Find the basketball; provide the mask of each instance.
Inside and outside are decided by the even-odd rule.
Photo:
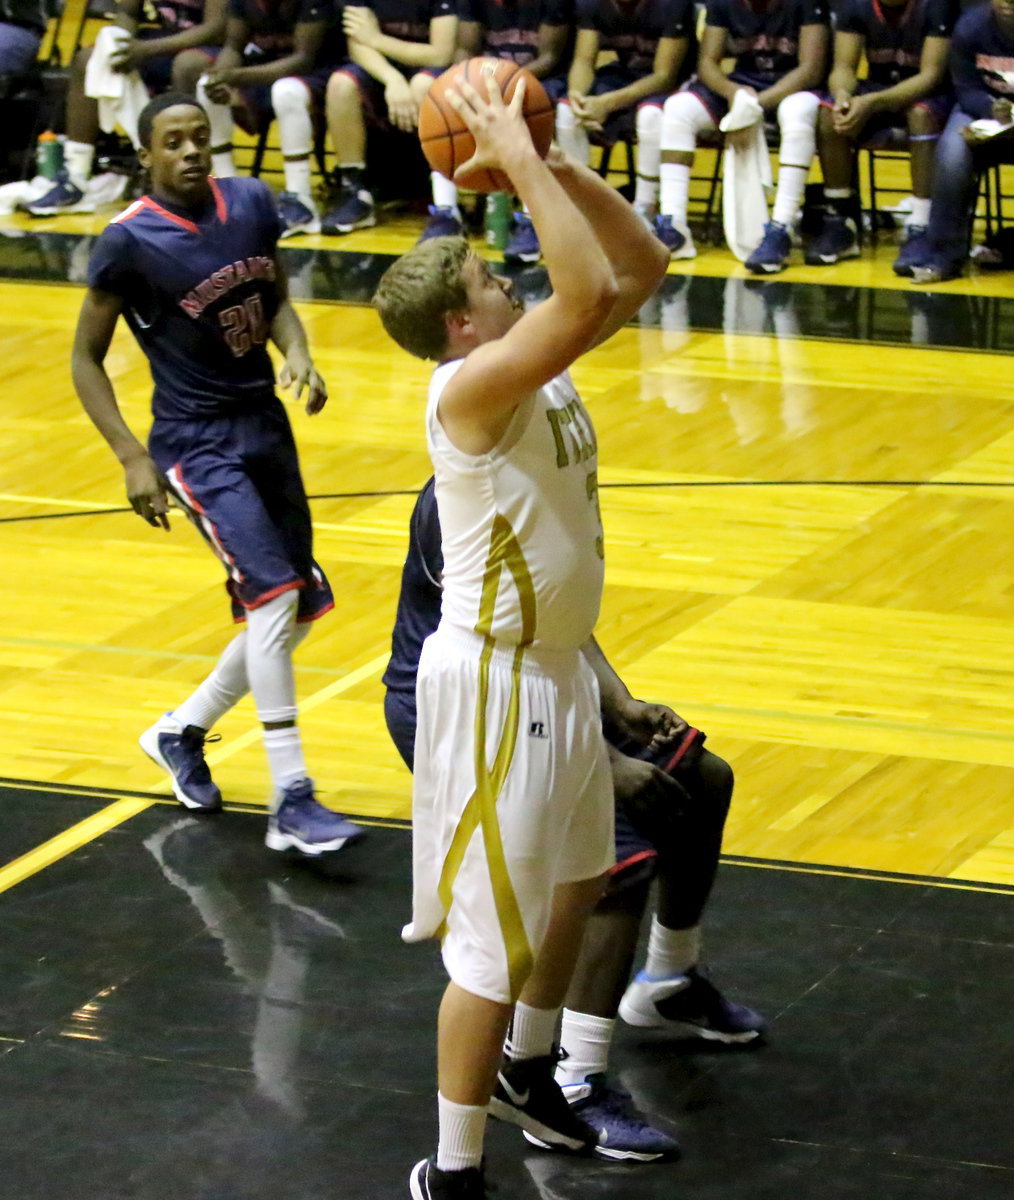
[[[543,157],[547,154],[553,138],[555,114],[553,106],[541,84],[532,73],[510,60],[487,57],[474,57],[452,66],[436,79],[421,103],[419,118],[419,137],[425,157],[432,168],[451,180],[456,169],[475,153],[474,138],[462,119],[447,100],[446,90],[465,81],[471,83],[484,98],[487,94],[485,80],[491,75],[496,79],[506,104],[510,102],[518,81],[523,78],[526,84],[523,111],[537,152]],[[454,181],[459,187],[478,192],[513,191],[512,184],[504,172],[482,168]]]

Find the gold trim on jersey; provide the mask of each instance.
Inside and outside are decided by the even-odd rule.
[[[522,621],[520,645],[529,645],[534,640],[536,621],[536,602],[534,585],[518,539],[506,517],[498,513],[492,522],[489,551],[484,571],[479,617],[475,628],[477,633],[492,637],[496,601],[503,569],[507,566],[517,590]]]

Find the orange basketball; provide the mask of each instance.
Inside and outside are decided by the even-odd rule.
[[[498,83],[505,102],[510,102],[519,79],[524,78],[526,85],[523,110],[537,152],[544,158],[551,145],[554,129],[554,107],[540,83],[532,73],[508,59],[474,57],[452,66],[436,79],[421,103],[418,132],[424,155],[432,168],[449,179],[453,177],[455,170],[475,153],[474,138],[461,118],[448,102],[446,90],[466,79],[482,96],[486,96],[486,78],[491,74]],[[513,191],[512,183],[503,172],[483,168],[455,181],[460,187],[480,192]]]

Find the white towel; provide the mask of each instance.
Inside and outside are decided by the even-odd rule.
[[[113,70],[109,59],[119,43],[129,39],[130,35],[122,28],[107,26],[100,31],[87,64],[85,76],[85,94],[98,101],[99,125],[107,133],[119,126],[127,135],[136,149],[139,148],[137,125],[139,114],[149,100],[148,92],[138,73],[134,71],[126,74]]]
[[[723,157],[723,226],[727,244],[740,261],[745,261],[761,241],[768,214],[766,189],[772,186],[771,167],[763,125],[764,111],[753,95],[739,88],[719,128],[724,133],[753,129],[746,147],[738,149],[727,142]]]

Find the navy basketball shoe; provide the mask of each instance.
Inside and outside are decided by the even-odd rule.
[[[209,738],[204,730],[191,725],[184,727],[170,713],[166,714],[140,736],[139,743],[143,751],[170,776],[173,791],[180,803],[194,812],[211,813],[220,811],[222,806],[221,792],[212,779],[204,754],[205,742],[218,740],[218,735]]]
[[[312,781],[305,778],[291,783],[276,795],[269,821],[265,840],[268,848],[278,851],[293,849],[306,856],[315,857],[323,853],[335,851],[362,838],[365,831],[346,817],[327,808],[316,800]]]
[[[596,1135],[593,1151],[596,1156],[616,1161],[647,1162],[677,1158],[681,1152],[678,1142],[668,1134],[652,1126],[634,1104],[629,1092],[610,1084],[605,1074],[595,1072],[582,1083],[562,1086],[562,1091],[570,1106],[572,1113],[592,1128]],[[555,1148],[526,1131],[527,1140],[545,1149]]]
[[[699,968],[694,965],[683,974],[661,979],[652,979],[642,970],[629,985],[620,1003],[619,1014],[626,1023],[640,1028],[673,1028],[682,1033],[728,1044],[746,1043],[757,1039],[767,1027],[764,1019],[754,1010],[727,1000]]]

